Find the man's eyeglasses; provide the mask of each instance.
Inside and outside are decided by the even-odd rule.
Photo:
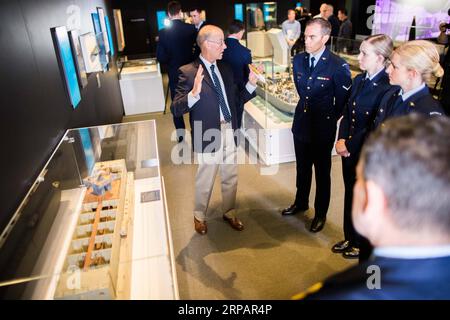
[[[220,46],[224,46],[225,44],[224,40],[216,41],[211,40],[207,39],[207,41],[212,42],[219,45]]]

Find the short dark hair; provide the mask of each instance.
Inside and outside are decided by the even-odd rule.
[[[181,4],[177,1],[172,1],[168,3],[168,5],[167,9],[168,13],[172,16],[177,15],[181,10]]]
[[[347,9],[343,8],[341,8],[337,11],[339,11],[345,15],[346,16],[348,16],[348,12]]]
[[[318,17],[320,18],[314,18],[308,21],[306,25],[306,27],[313,24],[319,24],[321,27],[322,31],[322,35],[330,35],[331,33],[332,28],[330,23],[328,20]]]
[[[239,20],[233,20],[230,24],[228,28],[228,33],[231,34],[235,34],[245,29],[243,22]]]
[[[189,12],[196,11],[199,13],[201,13],[203,9],[198,6],[193,6],[195,7],[191,7],[189,11]]]
[[[413,232],[424,230],[431,230],[437,234],[442,233],[447,236],[450,232],[450,119],[444,116],[427,117],[417,114],[411,114],[406,116],[394,118],[387,121],[374,132],[368,139],[363,148],[360,159],[365,180],[372,180],[382,188],[387,200],[387,206],[393,220],[399,228]]]

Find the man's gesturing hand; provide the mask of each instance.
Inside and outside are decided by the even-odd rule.
[[[193,96],[197,97],[201,91],[203,78],[204,78],[202,65],[199,65],[199,67],[195,77],[194,84],[193,88],[191,92]]]

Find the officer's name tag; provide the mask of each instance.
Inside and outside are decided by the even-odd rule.
[[[322,77],[318,76],[317,79],[319,80],[323,80],[328,81],[331,79],[327,77]]]

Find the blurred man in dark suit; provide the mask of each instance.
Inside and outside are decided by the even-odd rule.
[[[239,43],[242,38],[245,31],[244,24],[238,20],[234,20],[230,25],[228,29],[229,36],[225,40],[226,48],[223,54],[222,61],[228,63],[232,68],[234,76],[234,81],[238,87],[239,90],[243,90],[248,80],[249,74],[249,69],[248,65],[252,63],[251,51]],[[237,108],[237,117],[238,127],[241,127],[242,116],[243,112],[243,105],[239,105]]]
[[[197,31],[198,32],[199,32],[201,28],[207,25],[208,23],[204,21],[201,15],[202,9],[198,7],[194,7],[196,8],[192,8],[190,12],[189,12],[192,22],[194,25]]]
[[[178,68],[193,61],[194,57],[193,53],[196,36],[196,30],[194,26],[189,24],[184,23],[181,19],[181,6],[179,2],[175,1],[171,1],[168,5],[168,14],[171,21],[171,25],[163,29],[159,33],[157,49],[157,58],[160,63],[167,65],[168,69],[169,84],[172,101],[174,98],[178,80]],[[185,125],[183,117],[178,117],[174,116],[173,119],[174,124],[177,131],[178,142],[181,142],[184,138]]]
[[[416,113],[388,120],[372,134],[364,146],[357,168],[357,181],[354,188],[353,219],[357,231],[369,239],[375,248],[370,260],[351,268],[315,285],[304,293],[293,298],[327,299],[450,299],[450,196],[450,120],[446,117],[427,117]]]

